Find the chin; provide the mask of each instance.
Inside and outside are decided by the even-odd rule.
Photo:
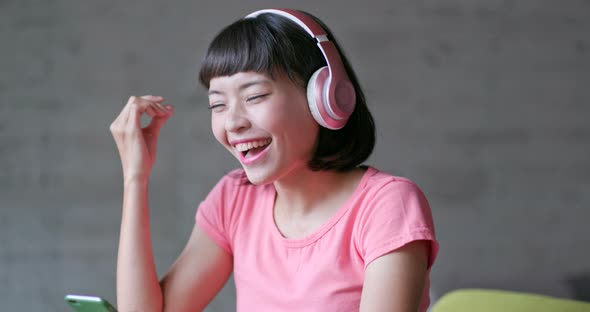
[[[274,182],[274,180],[271,175],[266,172],[263,170],[243,167],[243,169],[249,182],[255,185],[263,185],[268,184]]]

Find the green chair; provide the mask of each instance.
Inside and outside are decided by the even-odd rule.
[[[562,299],[541,295],[509,291],[478,289],[460,289],[448,293],[441,297],[433,306],[430,311],[433,312],[590,312],[590,302],[585,302],[566,299]]]

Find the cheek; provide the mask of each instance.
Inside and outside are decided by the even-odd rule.
[[[286,138],[295,149],[302,153],[306,154],[314,149],[319,131],[319,126],[312,117],[307,107],[306,106],[301,109],[292,110],[284,113],[280,118],[277,118],[277,122],[275,124],[278,129],[288,137]]]
[[[224,124],[221,118],[216,117],[212,116],[211,121],[211,126],[212,132],[217,141],[221,143],[222,145],[226,145],[226,139],[225,135]]]
[[[303,133],[309,133],[309,131],[313,129],[316,124],[309,109],[305,95],[301,92],[293,92],[288,94],[285,98],[281,99],[280,104],[281,102],[280,108],[276,110],[275,118],[281,126],[286,126],[290,128],[295,128],[299,130]]]

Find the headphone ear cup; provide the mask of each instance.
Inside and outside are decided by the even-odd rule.
[[[319,105],[323,105],[323,97],[322,93],[323,87],[323,83],[318,83],[318,76],[324,71],[328,71],[327,67],[322,67],[314,72],[310,78],[307,85],[307,98],[309,107],[313,117],[317,123],[324,127],[328,126],[321,115]],[[325,78],[324,81],[325,84]]]
[[[313,73],[308,82],[307,89],[307,99],[310,110],[316,122],[323,127],[334,130],[342,128],[346,122],[346,120],[336,120],[329,115],[326,109],[327,94],[326,96],[327,89],[326,86],[329,74],[329,70],[327,66],[324,66]]]

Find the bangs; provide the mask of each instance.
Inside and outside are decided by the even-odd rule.
[[[242,19],[226,27],[212,42],[202,63],[199,75],[199,79],[202,85],[209,89],[210,80],[216,77],[223,76],[230,76],[239,72],[246,72],[251,71],[265,74],[272,78],[274,77],[273,72],[280,68],[286,71],[284,59],[281,58],[281,51],[278,51],[276,42],[277,38],[263,23],[256,19]]]
[[[289,20],[269,14],[262,14],[256,18],[246,18],[239,20],[223,29],[212,41],[201,65],[199,76],[200,83],[208,89],[212,78],[223,76],[230,76],[239,72],[256,72],[268,75],[272,80],[278,73],[285,73],[294,82],[303,85],[315,70],[324,64],[317,62],[319,53],[319,60],[324,61],[312,38],[306,33],[300,30],[298,25]],[[296,48],[297,45],[311,47],[308,49]],[[300,64],[305,64],[303,69]]]

